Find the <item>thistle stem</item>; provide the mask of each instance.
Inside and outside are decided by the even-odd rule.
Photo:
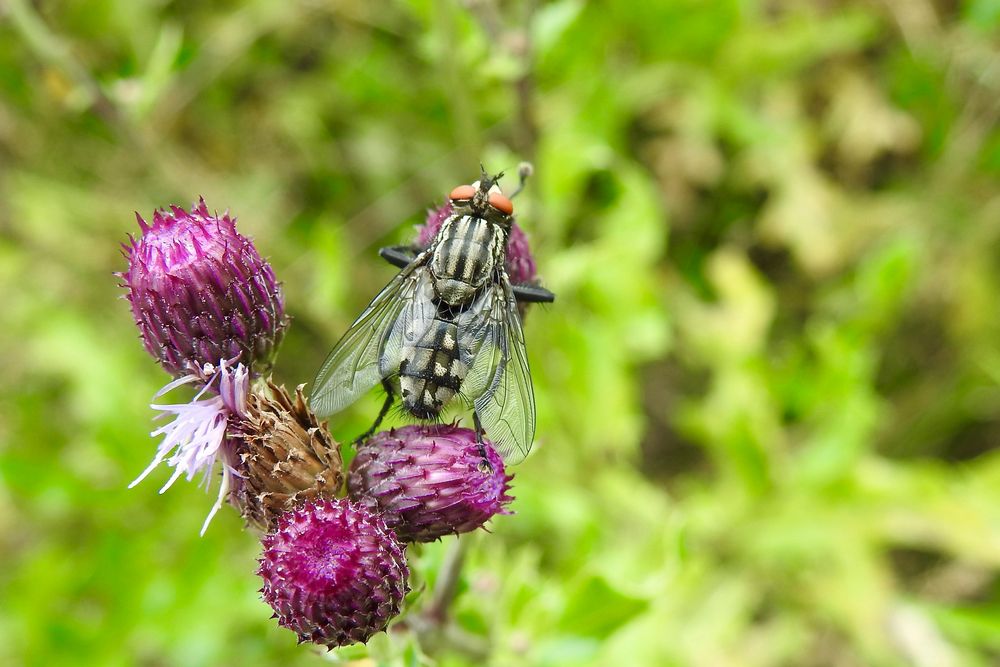
[[[472,539],[467,536],[461,536],[451,545],[447,553],[430,601],[425,610],[418,616],[413,618],[411,626],[417,636],[423,649],[433,654],[446,644],[450,649],[464,654],[479,663],[486,659],[490,652],[489,642],[480,637],[468,633],[449,621],[449,609],[456,596],[461,573]]]
[[[447,553],[430,603],[425,612],[425,616],[435,624],[440,626],[446,622],[450,605],[455,598],[462,568],[464,564],[471,540],[470,538],[459,536],[450,547]]]

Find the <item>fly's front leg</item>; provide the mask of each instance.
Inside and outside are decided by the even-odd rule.
[[[382,385],[386,392],[386,398],[379,413],[371,427],[354,441],[355,448],[364,443],[367,439],[371,437],[378,428],[394,402],[395,394],[392,383],[387,379],[382,379]]]
[[[528,284],[520,284],[518,285],[512,285],[512,290],[516,300],[520,303],[550,303],[554,301],[555,295],[550,291],[540,286]]]
[[[494,471],[493,467],[488,458],[485,444],[483,438],[484,430],[482,426],[478,412],[474,411],[473,416],[475,428],[476,439],[480,456],[487,471],[491,473]]]
[[[410,245],[400,245],[384,247],[379,250],[379,255],[389,263],[399,268],[404,268],[410,264],[419,254],[416,248]]]

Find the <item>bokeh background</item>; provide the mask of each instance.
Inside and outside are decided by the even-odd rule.
[[[1000,217],[1000,1],[923,0],[366,1],[1,0],[0,22],[0,665],[371,665],[986,666],[1000,661]],[[525,324],[540,414],[535,452],[516,469],[514,511],[472,538],[447,631],[422,644],[404,628],[363,648],[322,655],[271,622],[253,571],[259,543],[231,509],[221,513],[203,539],[197,532],[214,496],[190,482],[156,495],[167,470],[127,492],[154,452],[148,402],[167,378],[143,350],[112,272],[124,267],[117,245],[136,229],[133,213],[205,196],[210,207],[232,210],[283,279],[292,323],[275,375],[289,386],[309,380],[337,337],[394,271],[375,256],[378,245],[407,240],[427,209],[486,167],[513,170],[522,159],[537,169],[517,208],[556,304],[531,311]],[[454,538],[411,553],[424,604]],[[366,427],[379,401],[375,395],[334,420],[334,434],[346,440]]]

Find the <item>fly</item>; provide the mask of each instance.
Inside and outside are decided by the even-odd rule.
[[[359,440],[365,439],[376,430],[398,395],[404,411],[421,420],[435,420],[456,396],[473,406],[477,435],[487,434],[505,461],[526,457],[534,437],[535,409],[531,378],[517,302],[552,302],[554,294],[535,285],[512,285],[505,266],[508,239],[513,221],[513,205],[496,184],[502,174],[489,178],[484,171],[479,182],[454,188],[449,196],[453,210],[427,248],[414,250],[404,247],[382,249],[381,255],[402,269],[370,303],[327,357],[315,379],[309,405],[321,419],[342,410],[380,382],[388,395],[374,424]]]

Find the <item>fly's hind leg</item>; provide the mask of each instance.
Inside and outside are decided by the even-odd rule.
[[[382,407],[379,413],[371,427],[354,441],[356,447],[362,444],[373,435],[378,428],[391,407],[395,399],[395,392],[392,383],[387,379],[382,379],[382,386],[386,392],[386,397]]]
[[[493,467],[488,458],[485,444],[483,438],[484,430],[482,426],[478,412],[474,410],[473,417],[476,437],[479,453],[482,459],[482,464],[488,472],[493,473]]]

